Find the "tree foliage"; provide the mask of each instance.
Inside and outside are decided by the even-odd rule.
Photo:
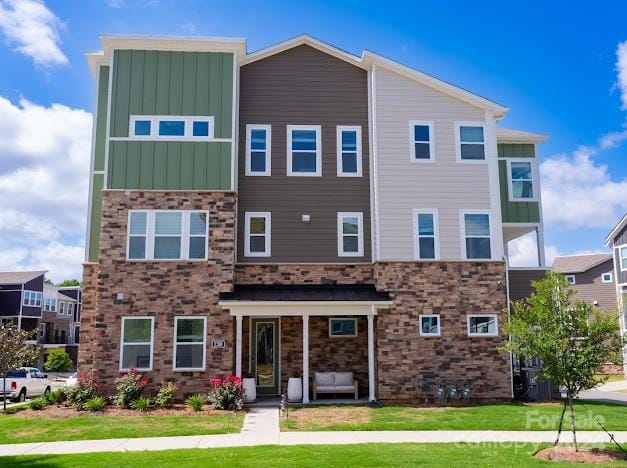
[[[52,372],[65,372],[69,370],[73,367],[73,363],[68,353],[62,349],[56,348],[51,350],[44,365],[44,370]]]
[[[61,287],[66,287],[81,286],[81,282],[76,279],[67,279],[56,286]]]
[[[10,370],[21,367],[31,366],[35,364],[39,358],[39,353],[35,346],[25,343],[32,338],[31,333],[20,330],[13,324],[0,324],[0,372],[3,378],[3,390],[6,385],[6,373]],[[4,401],[4,407],[6,410],[6,398]]]

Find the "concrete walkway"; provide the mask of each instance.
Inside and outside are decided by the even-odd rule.
[[[263,445],[334,445],[372,443],[499,443],[552,443],[556,435],[555,431],[353,431],[331,432],[279,432],[279,413],[277,408],[253,408],[246,415],[242,432],[238,434],[120,439],[73,441],[0,445],[0,456],[23,455],[31,454],[37,455],[105,452],[154,451],[178,449],[212,448]],[[578,441],[584,443],[609,443],[608,436],[603,432],[582,431],[577,433]],[[627,443],[627,431],[613,433],[619,443]],[[569,433],[562,433],[561,442],[568,443],[572,439]]]

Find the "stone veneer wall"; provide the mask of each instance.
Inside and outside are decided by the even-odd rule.
[[[233,319],[218,304],[219,292],[232,290],[233,280],[236,197],[232,192],[139,191],[105,190],[102,194],[102,220],[99,265],[86,265],[82,321],[82,349],[79,361],[81,372],[95,368],[105,384],[105,390],[111,393],[113,381],[119,374],[121,319],[126,316],[155,316],[154,332],[153,370],[144,373],[150,380],[148,391],[155,392],[161,381],[173,381],[179,386],[179,396],[206,390],[208,378],[232,373],[234,343]],[[209,211],[208,261],[126,261],[126,240],[128,213],[130,209],[172,209]],[[174,317],[187,316],[207,316],[207,339],[206,372],[173,372],[173,349]],[[225,349],[215,349],[211,347],[212,339],[225,339]],[[94,305],[92,268],[97,270],[97,289]],[[124,300],[117,300],[117,293],[124,294]]]

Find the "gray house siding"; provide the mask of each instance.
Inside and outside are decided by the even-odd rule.
[[[592,304],[596,301],[599,308],[603,310],[612,311],[617,311],[617,302],[615,282],[607,283],[602,283],[601,275],[605,273],[610,273],[614,276],[613,271],[614,269],[612,259],[610,259],[605,262],[585,272],[574,274],[576,283],[573,287],[577,292],[576,298],[587,303]]]
[[[509,292],[510,300],[514,301],[526,298],[533,292],[532,281],[540,280],[544,278],[547,270],[541,269],[512,269],[508,271],[509,281]]]
[[[238,262],[348,262],[371,261],[368,117],[367,72],[308,46],[300,46],[244,66],[240,70],[238,185]],[[322,177],[287,177],[287,125],[321,125]],[[271,176],[245,176],[246,124],[271,125]],[[362,144],[362,177],[337,177],[336,129],[338,125],[361,126]],[[244,257],[245,212],[271,212],[271,257]],[[337,212],[363,212],[364,252],[363,257],[338,257]],[[302,222],[302,214],[310,214],[311,222]]]
[[[621,271],[621,267],[620,260],[619,251],[616,247],[622,246],[627,244],[627,225],[617,234],[613,241],[614,251],[614,260],[616,265],[617,275],[616,281],[620,284],[627,284],[627,271]]]

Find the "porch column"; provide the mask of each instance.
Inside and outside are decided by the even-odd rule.
[[[241,377],[242,375],[242,316],[236,316],[236,354],[235,361],[236,359],[235,368],[235,372],[236,376]]]
[[[309,340],[308,331],[309,317],[305,315],[303,317],[303,382],[303,397],[302,401],[304,405],[309,403]]]
[[[371,402],[376,400],[375,389],[375,368],[374,345],[374,315],[370,314],[367,316],[368,324],[368,367],[369,389],[369,401]]]

